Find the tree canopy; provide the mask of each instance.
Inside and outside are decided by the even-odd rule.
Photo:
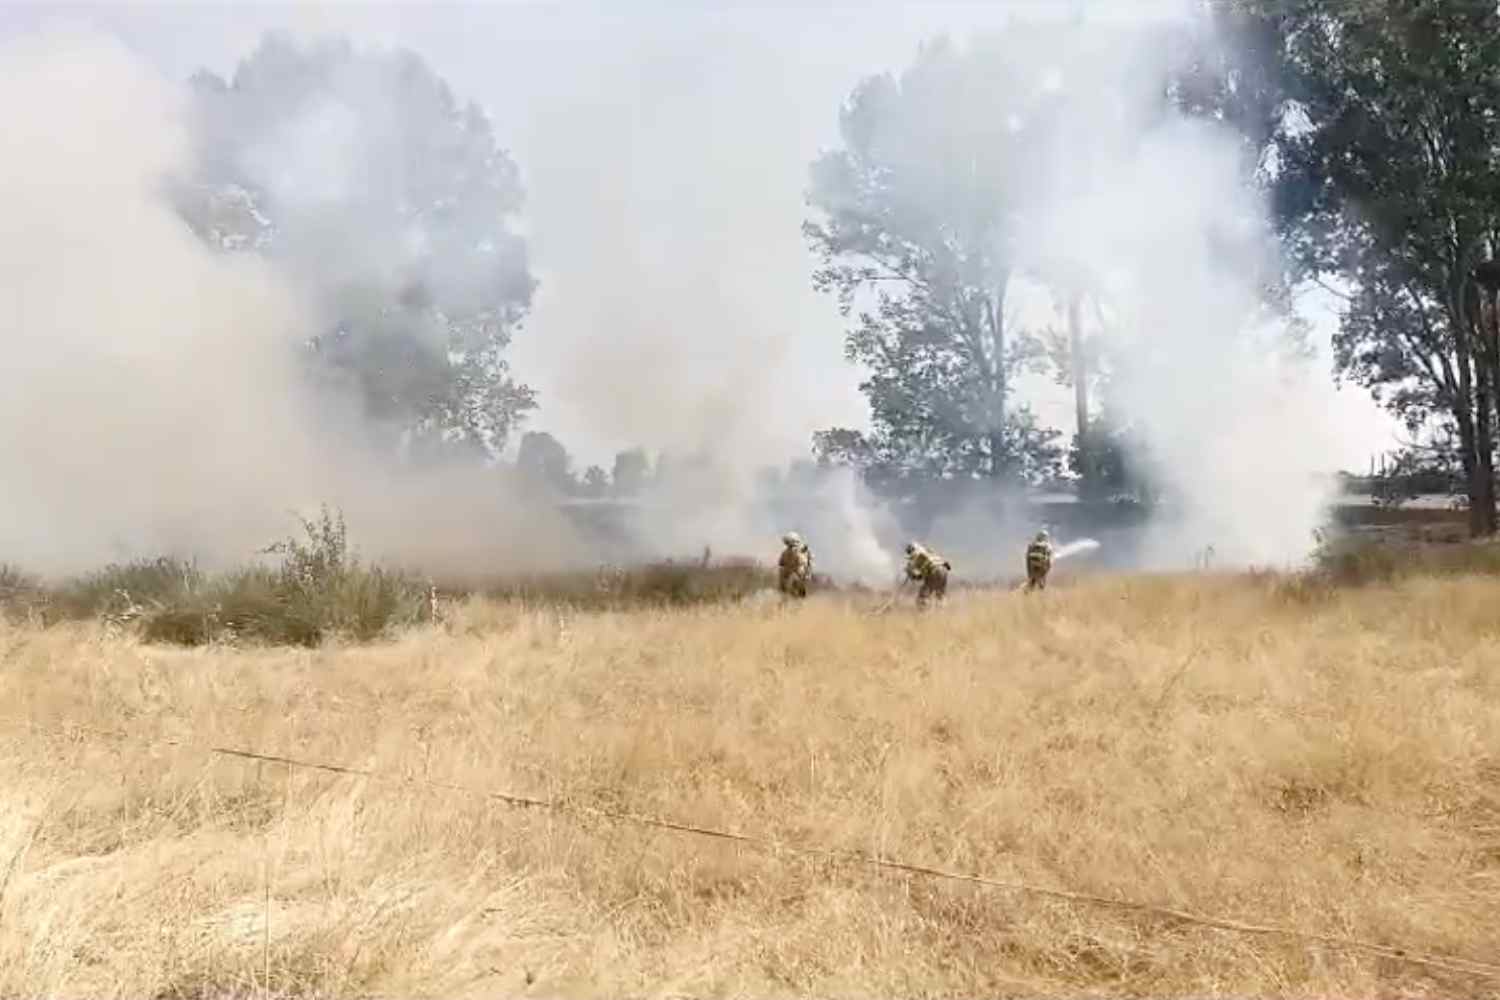
[[[573,474],[571,457],[562,443],[548,432],[529,431],[525,433],[520,440],[516,461],[517,470],[531,481],[561,495],[570,495],[577,492],[578,484]]]
[[[1500,354],[1497,350],[1495,264],[1500,255],[1500,13],[1495,4],[1469,0],[1435,3],[1412,0],[1369,6],[1302,0],[1283,20],[1292,83],[1294,124],[1284,144],[1279,204],[1287,246],[1308,274],[1342,279],[1351,290],[1334,343],[1339,374],[1366,387],[1414,430],[1434,422],[1452,429],[1469,486],[1471,528],[1477,535],[1495,532],[1493,469],[1496,388],[1500,383]]]
[[[518,168],[497,142],[489,121],[477,105],[461,103],[418,56],[408,51],[361,51],[340,40],[301,45],[284,35],[270,34],[225,80],[204,71],[192,79],[196,172],[176,189],[180,211],[201,237],[223,250],[260,253],[280,263],[318,309],[320,330],[309,344],[321,375],[355,389],[369,418],[425,448],[458,447],[493,456],[536,401],[532,391],[512,377],[503,352],[529,309],[534,288],[524,241],[512,224],[524,198]]]
[[[1036,339],[1009,328],[1006,293],[1018,265],[1015,232],[1033,167],[1027,152],[1043,122],[1038,113],[1046,98],[1038,68],[1018,62],[1015,47],[959,49],[942,41],[923,47],[914,65],[899,77],[874,76],[858,85],[839,117],[843,148],[826,153],[812,165],[809,201],[819,216],[804,223],[804,234],[821,261],[813,282],[818,289],[836,295],[845,315],[858,315],[846,338],[846,355],[871,373],[861,386],[871,405],[872,433],[837,428],[817,435],[816,448],[821,458],[856,462],[889,488],[912,476],[1037,480],[1051,473],[1061,461],[1055,431],[1040,427],[1027,406],[1014,402],[1010,389],[1017,371],[1040,358]]]

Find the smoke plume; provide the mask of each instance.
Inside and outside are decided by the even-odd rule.
[[[481,471],[404,474],[370,450],[350,409],[323,395],[314,398],[297,368],[298,346],[318,327],[309,303],[283,273],[255,256],[210,252],[183,223],[167,197],[167,180],[190,169],[192,149],[182,88],[164,80],[111,39],[58,28],[6,42],[0,53],[0,112],[7,123],[6,155],[0,158],[0,257],[8,276],[0,292],[4,391],[0,393],[0,551],[6,559],[46,572],[77,572],[101,561],[164,553],[198,557],[208,565],[240,561],[294,527],[289,511],[310,512],[320,501],[342,506],[365,553],[445,570],[460,562],[538,565],[583,559],[567,523],[544,507],[523,508],[496,476]]]
[[[0,257],[9,276],[3,287],[5,388],[0,394],[0,462],[7,484],[0,496],[0,547],[8,557],[42,569],[72,569],[106,556],[149,551],[168,542],[203,542],[221,535],[230,548],[263,538],[267,523],[245,515],[250,511],[278,511],[288,503],[279,488],[316,468],[298,428],[307,418],[290,386],[289,349],[299,331],[299,305],[259,261],[211,257],[172,214],[160,194],[161,179],[188,154],[179,94],[107,39],[56,31],[9,42],[0,54],[0,112],[7,122],[7,154],[0,158],[0,210],[9,221],[0,234]]]
[[[533,502],[493,469],[400,467],[374,443],[357,399],[313,387],[299,366],[298,349],[345,303],[327,289],[406,288],[415,276],[454,300],[494,280],[372,210],[391,201],[387,180],[434,157],[419,149],[381,175],[354,168],[392,143],[391,118],[351,119],[348,102],[384,105],[375,83],[358,75],[341,81],[341,102],[313,102],[284,122],[250,118],[237,139],[240,169],[304,219],[280,261],[210,250],[175,210],[166,180],[190,176],[217,142],[189,117],[184,90],[105,37],[52,30],[9,42],[0,51],[0,110],[7,124],[6,156],[0,157],[3,389],[0,393],[0,559],[62,573],[110,559],[169,552],[235,562],[294,527],[287,514],[325,501],[345,509],[354,541],[368,554],[447,573],[587,564],[599,555],[550,504]],[[719,49],[675,39],[646,84],[656,112],[645,116],[617,93],[571,95],[608,125],[596,139],[612,158],[580,151],[573,174],[558,168],[546,198],[562,229],[534,235],[537,246],[572,240],[585,264],[549,287],[543,265],[536,326],[568,357],[541,407],[544,425],[591,425],[597,442],[669,449],[677,471],[641,500],[626,549],[634,555],[743,554],[772,558],[781,532],[797,529],[813,544],[818,571],[879,584],[893,578],[905,528],[848,471],[763,478],[757,470],[801,449],[811,420],[842,419],[832,372],[809,365],[805,337],[838,338],[808,286],[809,258],[793,252],[804,207],[790,186],[770,200],[744,197],[765,170],[737,153],[750,145],[805,177],[805,130],[741,79],[781,80],[789,57],[767,37],[713,77],[718,113],[690,138],[668,134],[673,106]],[[1166,63],[1159,36],[1083,23],[1059,34],[1068,43],[1018,59],[1042,82],[1088,98],[1066,103],[1055,147],[1017,170],[1028,210],[1014,252],[1048,272],[1086,275],[1105,291],[1105,322],[1092,331],[1111,355],[1110,400],[1134,419],[1146,461],[1171,498],[1138,547],[1141,563],[1180,566],[1210,542],[1223,563],[1285,563],[1305,552],[1328,495],[1318,476],[1331,452],[1313,372],[1282,347],[1282,327],[1260,309],[1259,288],[1276,252],[1233,137],[1218,126],[1158,113]],[[985,495],[918,529],[966,575],[1015,574],[1037,518],[1011,495]],[[628,207],[597,180],[620,171],[639,190]],[[1046,295],[1034,295],[1017,323],[1034,327],[1052,320]],[[637,65],[622,59],[593,84],[633,86]],[[691,186],[667,169],[683,148],[699,150]],[[1071,430],[1066,405],[1040,408],[1053,424]],[[830,99],[819,134],[831,134],[839,108]],[[519,242],[503,247],[509,269],[525,254]],[[1107,555],[1119,547],[1108,531],[1093,530]],[[692,240],[682,234],[684,212],[701,224]]]
[[[1266,309],[1262,293],[1278,276],[1277,250],[1263,197],[1250,180],[1242,138],[1218,122],[1175,115],[1152,120],[1150,103],[1080,101],[1071,106],[1070,143],[1053,167],[1063,179],[1029,231],[1044,256],[1063,272],[1087,276],[1106,305],[1104,323],[1093,331],[1107,361],[1110,405],[1130,417],[1141,450],[1132,456],[1165,495],[1149,526],[1138,558],[1148,566],[1186,566],[1209,544],[1228,565],[1288,565],[1306,557],[1333,493],[1328,461],[1337,443],[1324,417],[1327,398],[1289,320]],[[1126,68],[1097,50],[1060,68],[1066,85],[1097,93],[1160,94],[1168,61],[1129,66],[1128,87],[1110,87],[1110,76]]]

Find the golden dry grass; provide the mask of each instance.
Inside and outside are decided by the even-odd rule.
[[[1300,598],[1272,578],[1104,578],[1040,595],[964,594],[936,613],[867,616],[855,602],[828,596],[800,606],[575,616],[476,602],[457,608],[444,628],[416,630],[387,645],[296,650],[158,649],[83,624],[44,630],[0,626],[0,995],[9,996],[860,996],[1101,995],[1500,996],[1500,983],[1277,938],[1251,937],[1151,917],[508,806],[452,792],[229,759],[147,742],[161,738],[244,747],[697,822],[793,842],[850,848],[952,869],[1490,961],[1500,952],[1500,583],[1460,577]],[[123,742],[68,731],[72,723],[124,732]]]

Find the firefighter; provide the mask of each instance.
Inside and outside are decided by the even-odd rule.
[[[924,608],[932,601],[941,602],[945,597],[948,578],[952,568],[948,560],[926,549],[917,542],[913,541],[908,543],[905,550],[907,557],[905,572],[906,578],[911,581],[920,581],[921,585],[917,597],[917,607]]]
[[[783,595],[802,599],[807,596],[812,574],[812,557],[809,548],[796,532],[789,532],[783,536],[783,549],[779,558],[779,589]]]
[[[1039,531],[1027,548],[1025,556],[1027,578],[1026,591],[1045,589],[1047,577],[1053,563],[1053,550],[1048,531]]]

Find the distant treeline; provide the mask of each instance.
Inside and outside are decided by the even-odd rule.
[[[1465,486],[1463,478],[1455,473],[1434,469],[1369,476],[1339,475],[1341,491],[1344,495],[1375,496],[1396,492],[1411,496],[1426,495],[1447,495],[1463,493]]]

